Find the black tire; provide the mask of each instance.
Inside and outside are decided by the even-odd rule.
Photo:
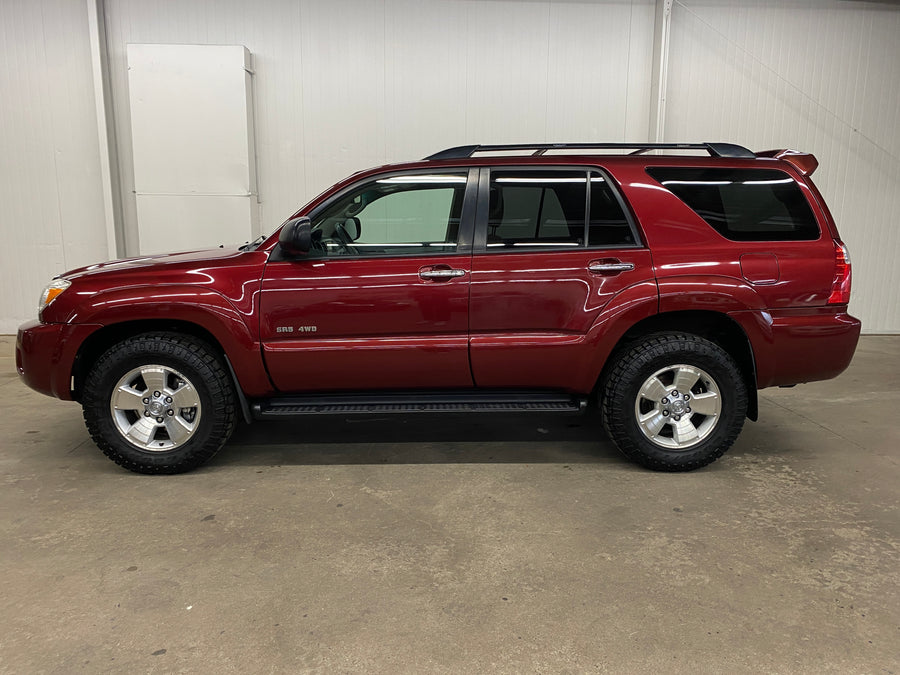
[[[194,337],[180,334],[159,332],[139,335],[115,344],[102,355],[92,367],[85,381],[82,398],[84,419],[91,437],[105,455],[124,468],[143,474],[175,474],[192,470],[213,457],[233,433],[236,421],[236,398],[231,379],[222,361],[208,344]],[[158,364],[181,373],[189,380],[199,399],[201,412],[191,436],[182,444],[167,450],[146,450],[132,443],[120,432],[110,406],[114,388],[128,372],[149,364]]]
[[[742,429],[748,403],[746,384],[734,359],[715,343],[691,334],[660,333],[648,335],[615,356],[601,389],[601,408],[603,425],[617,448],[628,458],[650,469],[662,471],[688,471],[702,467],[716,460],[731,447]],[[637,418],[639,406],[647,404],[646,396],[640,396],[642,386],[658,372],[676,364],[682,364],[700,369],[710,376],[718,391],[720,410],[707,435],[693,445],[682,448],[663,447],[658,443],[677,442],[660,434],[655,442],[642,430]],[[663,427],[674,425],[675,415],[666,408]],[[706,416],[689,414],[689,421],[693,426],[695,418],[702,424]],[[703,396],[702,379],[696,385]]]

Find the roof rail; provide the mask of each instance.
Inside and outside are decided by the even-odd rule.
[[[714,157],[739,158],[756,158],[755,154],[743,146],[727,143],[562,143],[516,144],[466,145],[446,149],[425,158],[425,160],[458,159],[471,157],[474,153],[526,150],[533,150],[533,156],[539,156],[551,150],[582,149],[596,150],[600,149],[633,150],[630,154],[638,155],[651,150],[663,149],[692,150],[704,150]]]

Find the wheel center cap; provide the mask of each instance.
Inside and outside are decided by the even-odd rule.
[[[165,411],[165,405],[158,401],[153,401],[147,405],[147,409],[150,414],[154,416],[158,416],[162,415]]]
[[[671,405],[672,412],[676,414],[681,414],[685,412],[686,406],[683,400],[674,400]]]

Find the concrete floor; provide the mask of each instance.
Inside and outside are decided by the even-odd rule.
[[[87,437],[78,405],[46,398],[25,388],[14,375],[13,340],[0,338],[0,673],[147,672],[481,672],[900,673],[900,431],[900,337],[866,337],[850,369],[835,381],[762,392],[760,423],[748,423],[733,451],[708,469],[681,475],[654,474],[624,462],[603,435],[596,417],[414,417],[371,420],[316,419],[303,423],[270,423],[241,428],[217,459],[196,473],[173,477],[145,477],[126,472],[104,458]]]

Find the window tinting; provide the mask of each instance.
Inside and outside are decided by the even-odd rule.
[[[522,247],[572,248],[584,246],[586,194],[586,171],[519,171],[501,170],[491,171],[487,242],[488,249]]]
[[[312,226],[313,249],[326,256],[354,255],[429,255],[437,253],[452,253],[457,250],[458,234],[467,174],[461,173],[415,174],[384,177],[368,183],[337,200],[315,217]]]
[[[812,210],[796,182],[787,174],[779,170],[761,169],[695,168],[677,167],[655,167],[646,169],[648,174],[676,195],[725,238],[738,241],[762,241],[813,240],[818,238],[819,230]]]
[[[593,173],[591,177],[590,210],[590,218],[588,234],[588,245],[604,247],[630,246],[635,244],[634,235],[624,212],[609,183],[599,174]]]

